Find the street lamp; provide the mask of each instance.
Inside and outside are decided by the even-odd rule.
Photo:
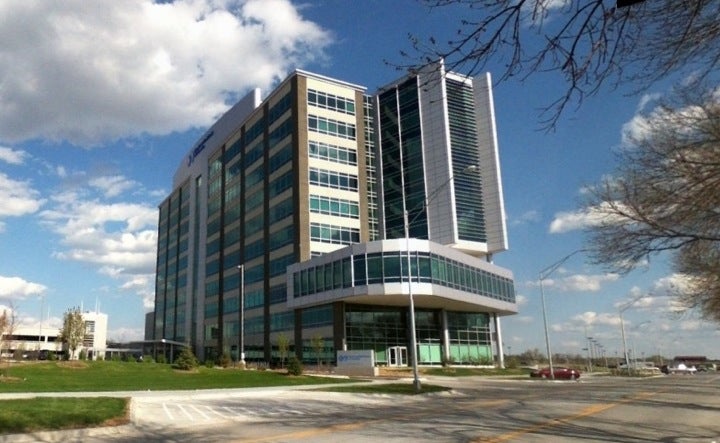
[[[42,331],[43,327],[42,322],[43,322],[44,300],[44,296],[40,294],[40,322],[39,327],[38,348],[38,355],[39,357],[41,350],[42,352]]]
[[[409,221],[409,211],[405,208],[404,215],[404,229],[407,258],[408,286],[411,336],[412,358],[413,384],[415,392],[421,392],[421,384],[418,372],[417,339],[416,332],[415,315],[414,298],[412,290],[412,276],[409,227],[417,218],[421,214],[426,210],[431,200],[454,179],[454,175],[447,179],[444,183],[439,186],[418,205],[413,210],[421,209]],[[477,171],[478,167],[475,165],[471,165],[462,170],[461,174]],[[404,183],[403,186],[403,205],[406,201],[404,191]]]
[[[621,332],[624,358],[628,374],[630,374],[630,365],[628,352],[626,338],[624,323],[623,314],[626,310],[633,306],[640,298],[644,297],[644,293],[634,298],[624,305],[623,305],[618,308],[621,327]]]
[[[245,368],[244,336],[244,265],[238,265],[239,275],[240,281],[239,281],[240,323],[240,363],[242,368]]]
[[[543,281],[553,273],[564,263],[573,256],[578,253],[586,251],[584,249],[580,249],[571,253],[549,266],[539,272],[539,279],[544,327],[544,332],[550,372],[550,376],[554,381],[554,371],[551,351],[548,328],[546,304],[544,290]]]

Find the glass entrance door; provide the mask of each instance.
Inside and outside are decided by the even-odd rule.
[[[396,367],[407,366],[407,348],[402,346],[396,346],[387,348],[388,362],[388,366]]]

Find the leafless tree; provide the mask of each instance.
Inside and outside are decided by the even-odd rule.
[[[585,206],[595,222],[588,230],[588,247],[594,261],[617,271],[626,272],[659,253],[668,252],[672,255],[674,270],[687,276],[686,284],[677,288],[677,294],[687,306],[698,308],[706,318],[720,321],[720,89],[710,89],[694,82],[677,89],[673,96],[665,100],[655,109],[642,115],[635,123],[639,130],[629,137],[629,145],[618,152],[618,165],[614,175],[590,190]]]
[[[581,104],[585,97],[595,94],[605,82],[614,87],[630,83],[638,91],[643,90],[655,82],[677,72],[695,72],[700,78],[707,75],[720,66],[720,2],[713,0],[486,0],[418,0],[432,9],[458,7],[465,16],[453,37],[446,41],[437,36],[422,38],[416,35],[409,36],[415,51],[403,53],[410,62],[397,67],[413,69],[443,57],[449,69],[472,75],[482,72],[491,60],[505,66],[499,77],[500,81],[515,77],[522,79],[536,73],[557,73],[568,83],[564,93],[546,106],[541,116],[541,122],[548,129],[554,127],[563,111],[571,103]]]

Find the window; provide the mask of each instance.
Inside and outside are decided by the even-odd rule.
[[[310,196],[310,212],[336,216],[357,219],[359,218],[359,203],[353,201],[321,196]]]
[[[349,244],[358,243],[360,240],[360,234],[359,229],[331,225],[319,223],[311,223],[311,240],[325,243],[340,244]]]
[[[357,176],[339,172],[317,169],[319,168],[310,168],[309,178],[310,184],[315,185],[332,188],[345,190],[356,191],[358,190],[358,181]]]
[[[334,136],[341,138],[352,140],[356,140],[356,128],[354,124],[348,123],[313,115],[308,115],[308,129],[311,131]]]
[[[308,104],[321,108],[335,111],[351,115],[355,115],[355,104],[354,99],[347,98],[312,89],[308,89]]]
[[[339,146],[324,143],[315,141],[309,141],[308,144],[309,150],[309,154],[311,157],[343,164],[352,165],[357,165],[357,154],[355,150]]]

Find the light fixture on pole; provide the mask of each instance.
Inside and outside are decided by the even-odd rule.
[[[623,348],[623,352],[626,368],[629,374],[630,368],[630,364],[627,346],[623,315],[624,312],[631,307],[641,298],[646,295],[642,294],[634,298],[625,304],[618,308],[621,328],[621,333]]]
[[[244,337],[244,265],[238,265],[239,275],[239,292],[240,314],[240,350],[240,361],[241,367],[245,368],[245,364]]]
[[[555,379],[549,336],[548,326],[546,305],[543,281],[547,278],[569,259],[576,254],[585,251],[585,249],[579,249],[567,255],[558,261],[540,271],[539,274],[539,281],[541,296],[545,340],[551,379]]]
[[[621,334],[623,347],[623,351],[624,359],[628,373],[630,370],[629,357],[628,355],[626,338],[624,324],[623,316],[623,312],[631,306],[630,304],[619,310],[619,314],[621,327]]]
[[[409,227],[417,218],[421,214],[426,210],[430,202],[436,197],[440,190],[443,189],[455,178],[454,174],[442,184],[435,189],[430,195],[412,210],[414,211],[420,209],[410,221],[409,218],[409,212],[406,208],[404,212],[404,231],[406,247],[409,303],[411,336],[412,357],[413,383],[415,392],[421,392],[421,384],[418,371],[417,340],[416,332],[415,315],[414,298],[412,290],[412,269],[410,249],[410,240]],[[461,171],[461,175],[479,170],[476,165],[471,165]],[[403,190],[403,201],[405,201],[405,196]]]

